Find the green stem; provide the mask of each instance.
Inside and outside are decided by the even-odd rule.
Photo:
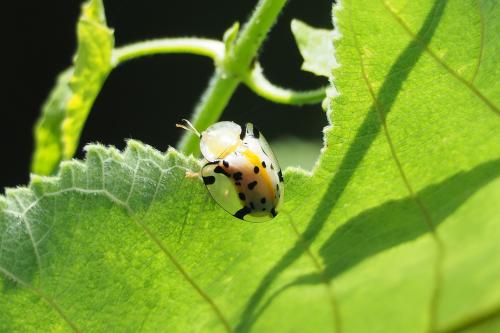
[[[112,63],[114,68],[115,67],[126,61],[139,57],[165,53],[186,53],[211,57],[216,63],[221,62],[224,57],[224,45],[222,42],[215,40],[200,38],[165,38],[161,39],[140,42],[128,45],[118,48],[113,51],[113,58]]]
[[[241,32],[233,47],[228,53],[224,61],[225,69],[232,73],[239,73],[243,75],[247,70],[257,53],[271,28],[274,24],[278,15],[288,0],[260,0],[255,10],[247,23],[243,27]]]
[[[219,119],[223,111],[241,80],[247,71],[258,50],[285,4],[288,0],[260,0],[255,10],[249,20],[243,28],[239,36],[232,47],[226,51],[221,70],[217,70],[196,108],[191,120],[192,123],[198,130],[203,131],[211,124]],[[198,138],[191,133],[186,131],[178,145],[179,149],[187,154],[197,154],[199,151]]]
[[[321,102],[326,96],[326,87],[317,88],[317,89],[305,91],[296,91],[283,88],[272,84],[264,75],[260,65],[256,64],[254,68],[244,79],[245,84],[258,95],[276,103],[295,105],[312,104]]]
[[[224,61],[224,43],[220,41],[201,38],[165,38],[140,42],[120,47],[113,51],[113,67],[117,67],[125,62],[136,58],[161,54],[181,53],[205,56],[212,58],[217,65]],[[246,72],[243,76],[243,82],[258,95],[269,100],[277,103],[295,105],[310,104],[319,103],[325,96],[325,88],[321,88],[309,91],[295,91],[276,86],[271,83],[264,77],[261,66],[257,63],[252,71]],[[208,115],[201,115],[201,117],[205,117],[206,121],[215,122],[218,118],[211,117]],[[209,107],[219,107],[211,101]],[[225,85],[221,89],[228,89]]]

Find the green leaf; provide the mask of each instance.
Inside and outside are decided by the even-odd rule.
[[[5,278],[0,283],[0,331],[113,331],[364,332],[493,332],[500,326],[500,206],[500,127],[498,86],[500,9],[493,1],[409,1],[390,2],[342,1],[343,8],[335,10],[335,26],[343,36],[335,41],[337,60],[342,66],[334,70],[335,86],[341,95],[330,100],[327,113],[331,124],[325,131],[325,146],[312,174],[289,168],[285,173],[285,205],[273,222],[260,224],[239,222],[220,209],[209,197],[200,179],[188,176],[185,171],[198,171],[200,163],[171,150],[165,155],[132,140],[124,153],[99,146],[89,146],[85,163],[64,161],[56,178],[33,177],[30,187],[10,190],[0,200],[0,271]]]
[[[42,113],[35,126],[34,130],[35,144],[36,148],[34,152],[31,168],[32,172],[42,175],[48,175],[53,173],[57,168],[59,163],[62,159],[63,143],[61,139],[62,135],[62,130],[61,125],[64,119],[67,104],[72,95],[71,89],[69,87],[69,81],[72,75],[72,68],[60,73],[56,84],[42,108]]]
[[[112,59],[112,51],[114,44],[113,31],[106,26],[106,22],[104,14],[104,8],[101,0],[90,0],[83,7],[81,16],[77,26],[78,44],[78,48],[75,60],[75,68],[70,83],[73,94],[67,105],[66,116],[62,124],[63,132],[62,138],[64,145],[63,154],[63,158],[67,159],[72,158],[78,146],[79,137],[94,101],[112,67],[111,63]]]
[[[303,70],[314,74],[320,76],[330,77],[334,68],[338,67],[335,57],[335,51],[333,41],[335,33],[331,30],[321,29],[314,28],[295,18],[291,23],[291,29],[300,52],[304,60],[302,67]]]
[[[239,22],[235,22],[231,27],[226,30],[223,36],[223,40],[226,52],[227,53],[233,45],[236,38],[238,34],[240,26]]]
[[[41,117],[37,123],[35,130],[35,150],[32,165],[32,172],[43,175],[50,175],[56,170],[61,160],[72,158],[78,146],[80,135],[94,101],[101,89],[104,82],[112,68],[112,52],[114,44],[113,31],[107,27],[102,0],[90,0],[82,6],[82,12],[77,27],[78,46],[74,62],[74,68],[69,69],[62,74],[56,86],[44,106]]]

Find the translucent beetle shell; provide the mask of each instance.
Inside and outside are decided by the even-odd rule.
[[[194,131],[200,138],[200,149],[207,162],[201,169],[202,178],[210,194],[217,203],[230,214],[240,219],[251,222],[264,222],[273,218],[278,214],[278,210],[283,201],[284,187],[282,172],[274,155],[265,138],[253,124],[247,123],[244,133],[237,123],[227,121],[219,122],[212,125],[200,134],[194,129],[190,123],[184,120],[186,126],[182,125],[177,126]]]

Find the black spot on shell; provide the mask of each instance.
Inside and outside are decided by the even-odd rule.
[[[223,174],[228,177],[232,176],[226,172],[221,166],[217,166],[214,170],[215,173],[219,173]]]
[[[246,206],[236,212],[233,216],[239,218],[239,219],[243,219],[245,215],[251,212],[250,208]]]
[[[257,181],[254,181],[248,184],[248,188],[249,190],[253,190],[253,188],[257,185]]]
[[[213,176],[207,176],[205,177],[204,175],[203,180],[204,184],[206,185],[210,185],[215,183],[215,177]]]
[[[261,198],[260,202],[263,204],[267,203],[266,202],[266,198],[264,197],[262,198]]]
[[[261,163],[263,168],[266,168],[266,164],[265,161],[261,161],[263,162]]]
[[[274,167],[272,163],[270,167],[272,171],[273,169],[274,171]]]
[[[258,174],[260,170],[258,166],[255,166],[254,169],[254,173],[257,174]]]
[[[236,180],[241,180],[242,178],[242,173],[238,171],[239,172],[237,172],[233,174],[233,178]]]
[[[245,194],[240,192],[239,194],[238,192],[238,195],[240,199],[240,200],[245,201],[246,199],[246,198]]]
[[[262,208],[262,211],[265,211],[266,209],[267,208]]]
[[[280,182],[284,182],[284,178],[283,177],[282,172],[280,169],[278,173],[279,180]]]
[[[241,186],[241,183],[239,182],[235,182],[235,185],[240,186]]]
[[[229,163],[225,160],[223,160],[223,163],[224,167],[228,168],[229,167]]]

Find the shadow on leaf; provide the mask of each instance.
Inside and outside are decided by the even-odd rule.
[[[377,95],[378,105],[372,104],[359,128],[353,141],[340,163],[337,172],[326,186],[326,191],[300,240],[270,269],[248,301],[242,313],[240,321],[235,330],[239,332],[248,332],[255,321],[256,310],[274,280],[289,266],[302,256],[305,250],[304,242],[307,245],[312,243],[325,224],[338,199],[350,181],[356,169],[372,145],[381,129],[381,116],[385,117],[390,111],[405,81],[425,50],[433,35],[443,14],[446,5],[446,1],[436,1],[427,15],[414,40],[407,45],[392,65]]]
[[[323,245],[320,250],[320,254],[323,259],[326,277],[329,281],[363,261],[386,250],[413,240],[429,232],[421,213],[416,209],[413,197],[408,197],[404,199],[387,202],[377,207],[365,211],[348,221],[335,231]],[[436,227],[457,210],[464,202],[485,185],[500,175],[500,159],[484,163],[467,172],[460,172],[437,184],[430,185],[417,194],[424,202],[429,209]],[[282,293],[289,288],[300,285],[324,284],[324,277],[317,274],[311,274],[300,277],[291,283],[284,286],[271,295],[255,315],[254,320]]]

